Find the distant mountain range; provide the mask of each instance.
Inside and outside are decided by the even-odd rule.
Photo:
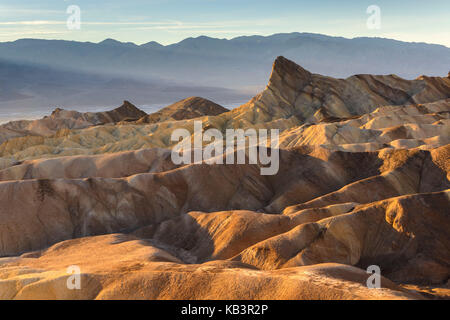
[[[357,38],[351,39],[306,33],[290,33],[267,36],[244,36],[228,40],[205,37],[189,38],[175,44],[164,46],[154,41],[141,45],[125,43],[110,39],[98,43],[51,40],[23,39],[0,44],[0,102],[15,106],[12,101],[27,101],[27,104],[38,105],[57,104],[63,107],[81,105],[115,105],[125,99],[130,99],[139,104],[148,103],[168,103],[193,95],[203,96],[222,103],[226,100],[246,100],[265,84],[270,72],[268,67],[277,56],[282,55],[295,61],[312,72],[340,78],[362,73],[379,74],[394,74],[411,80],[423,74],[431,76],[446,76],[450,66],[450,48],[440,45],[420,43],[411,43],[379,38]],[[241,92],[221,90],[223,87]],[[22,100],[31,96],[35,100]]]

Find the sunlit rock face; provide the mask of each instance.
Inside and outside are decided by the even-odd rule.
[[[113,111],[96,114],[83,114],[71,111],[57,110],[49,117],[32,122],[17,122],[0,127],[0,275],[0,299],[19,299],[406,299],[449,298],[450,256],[450,180],[450,78],[421,77],[410,82],[395,76],[358,75],[345,79],[336,79],[311,73],[289,60],[279,57],[275,62],[267,88],[247,103],[230,111],[204,98],[188,98],[149,116],[128,102]],[[262,176],[260,164],[174,164],[171,157],[171,132],[180,127],[192,132],[194,121],[203,121],[204,128],[215,128],[222,132],[231,128],[279,129],[279,171],[274,175]],[[75,265],[81,269],[81,290],[67,290],[68,267]],[[374,265],[381,269],[381,290],[367,288],[367,268]]]

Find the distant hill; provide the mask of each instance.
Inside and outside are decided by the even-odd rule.
[[[146,115],[137,121],[138,124],[155,123],[163,121],[191,119],[206,116],[215,116],[227,112],[229,110],[207,99],[199,97],[189,97],[166,107],[152,114]]]
[[[91,126],[100,125],[111,123],[135,121],[147,115],[147,114],[129,102],[125,100],[121,106],[112,110],[103,112],[90,112],[82,113],[75,111],[66,110],[58,108],[53,111],[51,115],[37,120],[23,120],[13,121],[0,125],[0,144],[12,138],[27,136],[50,136],[56,134],[59,130],[79,129],[86,128]]]
[[[178,43],[165,46],[153,41],[140,45],[108,39],[98,43],[48,40],[23,39],[12,42],[0,43],[0,59],[36,64],[78,72],[85,72],[131,78],[141,80],[163,79],[188,85],[236,88],[251,88],[263,86],[270,72],[267,66],[278,56],[282,55],[299,63],[312,72],[340,78],[358,74],[394,74],[407,79],[412,79],[424,74],[431,76],[443,76],[447,74],[450,64],[450,48],[440,45],[420,43],[411,43],[379,38],[357,38],[351,39],[306,33],[288,33],[269,36],[248,36],[238,37],[230,40],[205,37],[188,38]]]

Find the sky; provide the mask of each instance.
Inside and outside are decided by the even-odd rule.
[[[228,39],[243,35],[270,35],[276,33],[299,32],[310,32],[350,38],[364,36],[389,38],[411,42],[421,42],[441,44],[450,47],[450,0],[356,0],[225,0],[77,0],[0,0],[0,42],[11,41],[23,38],[56,39],[99,42],[107,38],[139,44],[155,41],[165,45],[177,42],[189,37],[205,36]],[[72,5],[80,9],[80,28],[68,28],[67,21],[76,22],[76,11],[66,12]],[[367,12],[368,7],[374,5],[379,9],[379,15],[374,11]]]

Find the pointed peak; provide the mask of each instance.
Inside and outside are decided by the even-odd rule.
[[[63,111],[64,111],[64,109],[57,107],[53,110],[53,111],[51,115],[57,114]]]
[[[282,56],[278,56],[275,61],[273,65],[273,71],[286,72],[286,71],[290,72],[291,71],[305,73],[310,74],[310,72],[303,68],[301,66],[294,62]]]
[[[124,100],[121,106],[117,108],[116,107],[116,111],[118,109],[131,109],[129,110],[139,109],[136,106],[127,100]]]
[[[145,112],[138,108],[133,104],[129,101],[125,100],[121,106],[109,112],[119,113],[123,115],[125,115],[131,118],[139,118],[144,116],[147,115]]]
[[[274,86],[279,87],[283,86],[283,83],[287,83],[290,87],[295,88],[300,87],[298,88],[304,87],[311,77],[311,73],[300,66],[294,62],[282,56],[278,56],[273,64],[272,73],[269,82],[269,86]]]
[[[50,117],[63,117],[67,115],[69,113],[74,112],[58,107],[56,107],[51,114]]]
[[[130,106],[135,107],[130,101],[126,100],[123,101],[123,106]]]

